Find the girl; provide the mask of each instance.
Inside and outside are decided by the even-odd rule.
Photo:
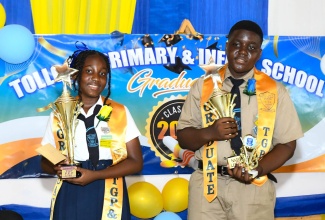
[[[127,107],[110,99],[111,78],[110,65],[108,57],[98,51],[86,49],[82,51],[76,51],[67,60],[69,67],[78,70],[73,80],[73,88],[79,92],[76,99],[83,103],[78,118],[78,122],[75,133],[75,137],[74,160],[81,164],[77,168],[80,177],[75,178],[61,179],[62,171],[62,166],[67,163],[67,159],[55,165],[51,164],[46,158],[42,158],[42,167],[45,172],[52,174],[56,174],[59,178],[55,186],[52,197],[51,212],[51,219],[58,220],[68,219],[71,220],[130,219],[130,211],[126,185],[124,176],[137,173],[142,169],[143,161],[139,137],[140,133]],[[62,144],[64,141],[59,128],[57,125],[58,120],[52,112],[46,133],[42,141],[42,145],[50,143],[58,149],[63,150]],[[104,105],[110,106],[112,110],[108,121],[104,121],[98,116],[98,112]],[[108,87],[108,93],[106,97],[100,96],[106,86]]]

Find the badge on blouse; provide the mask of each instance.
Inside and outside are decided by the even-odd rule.
[[[100,147],[109,148],[111,148],[112,142],[112,135],[101,135],[100,142]]]
[[[102,133],[107,134],[110,132],[110,128],[107,126],[105,127],[101,127],[101,131]]]

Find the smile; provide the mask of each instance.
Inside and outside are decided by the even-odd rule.
[[[88,85],[90,88],[95,90],[99,89],[99,86],[97,85]]]
[[[246,59],[245,59],[242,57],[238,57],[237,59],[236,57],[236,62],[239,63],[246,63]]]

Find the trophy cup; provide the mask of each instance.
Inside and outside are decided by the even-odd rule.
[[[213,79],[215,86],[212,94],[210,98],[205,104],[210,110],[208,111],[215,115],[217,120],[218,119],[224,117],[230,117],[234,118],[235,114],[233,110],[235,106],[234,99],[236,98],[236,94],[232,95],[231,93],[220,89],[218,85],[221,85],[222,83],[220,76],[221,75],[215,73],[208,76],[213,78]]]
[[[76,166],[79,166],[79,163],[74,160],[75,136],[75,131],[78,122],[77,118],[79,114],[82,103],[75,98],[71,96],[67,86],[71,87],[71,75],[77,72],[79,70],[69,68],[67,62],[62,66],[54,66],[58,72],[58,76],[56,77],[55,82],[62,81],[63,85],[63,90],[61,96],[58,97],[54,103],[50,103],[47,107],[38,109],[39,112],[52,108],[54,115],[57,118],[59,127],[62,131],[64,138],[64,151],[67,158],[68,164],[62,165],[62,174],[61,178],[75,178],[80,176],[80,173],[76,171]]]

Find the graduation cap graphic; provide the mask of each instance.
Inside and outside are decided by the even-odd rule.
[[[144,47],[153,47],[154,45],[153,40],[149,34],[145,34],[145,35],[141,37],[141,42]]]
[[[218,41],[216,42],[215,42],[207,47],[206,49],[210,49],[211,50],[213,49],[217,50],[221,50],[216,46],[218,45]]]
[[[122,46],[124,42],[124,33],[122,33],[118,31],[114,31],[109,35],[108,39],[110,40],[106,42],[105,43],[109,49],[114,51],[115,50],[119,50]]]
[[[175,73],[179,74],[183,71],[185,70],[183,69],[192,70],[188,65],[183,64],[183,63],[180,57],[176,57],[175,64],[170,64],[170,63],[163,66],[170,71],[171,71]]]
[[[159,41],[159,43],[163,42],[167,45],[165,46],[171,46],[176,44],[183,39],[179,34],[165,34]]]

